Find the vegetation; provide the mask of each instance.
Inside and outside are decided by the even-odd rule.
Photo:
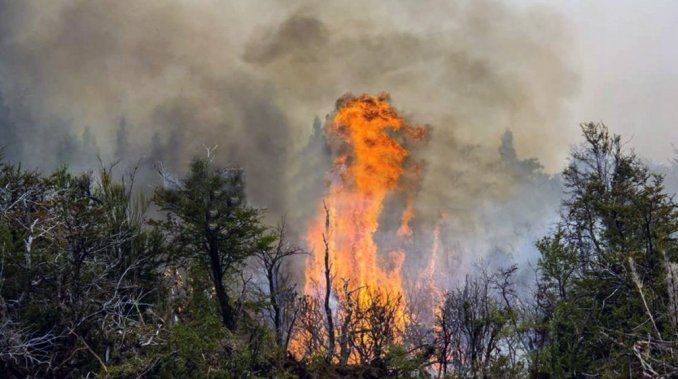
[[[676,372],[678,365],[676,310],[676,273],[678,258],[676,243],[678,224],[676,204],[664,191],[662,177],[652,173],[633,154],[623,150],[620,136],[611,136],[604,126],[587,124],[582,127],[587,144],[573,153],[570,165],[563,173],[568,198],[563,202],[563,218],[554,235],[546,237],[537,244],[541,252],[538,300],[548,338],[544,347],[544,355],[538,363],[541,369],[559,376],[571,375],[638,376],[642,373],[652,377]]]
[[[406,328],[399,327],[400,296],[352,286],[345,280],[341,288],[330,288],[319,298],[301,295],[289,273],[290,258],[304,252],[288,240],[284,223],[274,229],[261,223],[262,211],[246,205],[241,171],[216,167],[209,158],[194,160],[186,177],[175,178],[163,172],[163,183],[149,199],[133,189],[133,176],[114,181],[109,168],[97,174],[73,175],[63,168],[47,176],[6,163],[0,163],[0,377],[426,377],[670,377],[678,375],[678,220],[675,200],[664,191],[662,176],[653,173],[603,125],[585,124],[582,128],[585,142],[574,151],[563,176],[565,192],[560,222],[536,245],[541,253],[533,294],[518,290],[515,281],[516,266],[492,272],[482,269],[439,298],[431,325],[419,321],[413,310],[408,310]],[[327,279],[333,273],[327,263]]]

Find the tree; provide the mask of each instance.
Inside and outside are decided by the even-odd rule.
[[[0,168],[0,371],[16,377],[31,376],[63,377],[68,375],[81,376],[94,372],[108,373],[108,366],[139,350],[139,341],[148,342],[162,326],[154,316],[146,313],[161,296],[163,287],[159,279],[158,260],[160,243],[155,235],[142,230],[144,201],[132,201],[131,186],[112,182],[110,169],[103,169],[98,179],[89,174],[73,176],[62,169],[46,177],[4,163]]]
[[[263,291],[268,300],[269,308],[269,315],[273,325],[277,344],[283,351],[287,350],[294,326],[299,312],[298,295],[295,284],[291,279],[287,266],[288,260],[292,257],[303,253],[302,249],[290,245],[286,236],[286,226],[284,220],[279,226],[274,237],[277,241],[270,246],[257,252],[256,257],[260,266],[264,273],[267,288]]]
[[[327,321],[328,341],[327,356],[326,358],[327,362],[331,362],[334,356],[335,350],[335,330],[333,318],[333,312],[330,304],[332,292],[332,279],[330,249],[329,243],[330,223],[330,212],[325,203],[323,203],[326,216],[325,219],[325,232],[323,233],[324,255],[324,277],[325,283],[324,306]]]
[[[209,273],[215,292],[223,325],[230,330],[235,330],[237,325],[236,309],[230,294],[227,281],[229,277],[240,270],[244,261],[263,249],[267,249],[271,239],[264,238],[266,229],[260,224],[260,211],[245,204],[242,170],[216,167],[208,155],[208,159],[194,159],[191,164],[189,173],[185,178],[178,180],[163,172],[166,186],[156,189],[154,201],[166,215],[166,220],[155,223],[166,233],[171,245],[175,246],[174,258],[200,262]]]
[[[586,143],[573,151],[570,164],[563,173],[567,197],[563,203],[561,220],[554,235],[544,239],[537,245],[541,253],[540,262],[539,301],[550,334],[545,348],[548,370],[555,375],[657,376],[675,374],[678,369],[678,360],[675,353],[678,334],[672,319],[670,292],[671,268],[678,259],[675,235],[678,231],[676,204],[664,191],[662,176],[651,172],[633,153],[625,150],[620,136],[611,134],[604,125],[589,123],[581,126]]]
[[[499,368],[504,375],[508,367],[499,347],[506,344],[506,334],[513,312],[512,307],[504,304],[506,293],[512,289],[511,275],[516,271],[513,267],[508,270],[490,274],[481,269],[477,276],[467,276],[463,287],[447,292],[437,312],[434,327],[437,349],[437,361],[441,375],[445,375],[451,372],[460,377],[483,377],[494,376],[491,371],[496,362],[500,362]]]

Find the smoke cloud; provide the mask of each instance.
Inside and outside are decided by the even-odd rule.
[[[109,161],[120,159],[126,164],[163,165],[177,172],[205,146],[218,146],[216,154],[225,163],[244,167],[249,197],[255,205],[268,208],[272,220],[284,214],[302,231],[322,194],[324,177],[329,165],[321,124],[341,95],[389,91],[394,105],[413,123],[431,125],[431,138],[420,156],[426,163],[416,203],[415,227],[421,232],[412,250],[429,255],[433,225],[446,213],[446,229],[441,233],[449,271],[462,270],[480,257],[509,256],[532,251],[532,241],[547,229],[558,205],[559,183],[541,170],[538,162],[523,158],[535,156],[548,167],[556,167],[577,129],[561,124],[566,101],[577,91],[577,76],[566,58],[569,45],[567,24],[559,15],[544,8],[517,9],[496,1],[408,1],[368,2],[270,1],[244,2],[130,1],[99,2],[67,0],[0,1],[0,142],[8,159],[48,170],[65,162],[80,170],[96,166],[96,154]],[[149,173],[146,183],[155,183]]]

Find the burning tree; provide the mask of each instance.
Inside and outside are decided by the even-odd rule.
[[[324,210],[312,221],[307,234],[307,240],[312,254],[306,269],[306,295],[317,295],[317,284],[321,282],[325,270],[324,253],[329,248],[333,273],[332,286],[342,288],[341,280],[347,280],[355,288],[369,288],[373,291],[383,291],[401,299],[396,315],[396,323],[401,329],[405,323],[403,309],[406,301],[400,271],[404,258],[403,250],[392,251],[388,259],[380,256],[378,247],[373,237],[379,226],[379,218],[388,195],[408,190],[402,183],[404,174],[419,169],[418,162],[412,158],[408,146],[425,138],[426,128],[409,125],[390,104],[387,93],[377,96],[346,96],[337,101],[337,109],[332,120],[325,125],[327,141],[334,156],[333,166],[329,175],[328,190],[322,202],[331,216],[328,221]],[[368,291],[357,291],[359,306],[367,306],[369,302]],[[403,219],[406,224],[412,217],[411,206],[403,209]],[[330,222],[331,235],[325,235],[326,221]]]
[[[325,126],[327,142],[333,155],[333,165],[329,175],[327,191],[317,217],[311,222],[306,236],[311,255],[306,267],[305,300],[292,350],[298,355],[325,355],[327,362],[335,362],[343,367],[350,363],[383,367],[391,345],[401,342],[407,321],[407,298],[402,282],[401,267],[405,257],[404,248],[390,251],[388,257],[380,251],[373,237],[379,227],[379,219],[388,196],[399,196],[406,201],[402,205],[401,224],[393,238],[405,242],[413,235],[408,223],[414,218],[412,183],[418,181],[422,164],[412,156],[411,146],[426,139],[427,128],[411,125],[390,105],[388,94],[376,96],[365,95],[357,97],[348,95],[338,100],[335,115]]]

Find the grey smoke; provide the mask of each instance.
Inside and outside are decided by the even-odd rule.
[[[250,202],[268,208],[271,221],[286,214],[299,233],[316,208],[329,160],[316,116],[321,119],[333,110],[335,100],[346,93],[390,92],[395,106],[413,122],[432,125],[432,138],[420,154],[427,163],[416,203],[415,226],[419,233],[411,252],[420,257],[430,253],[431,231],[442,211],[449,216],[443,236],[449,270],[461,272],[480,257],[498,255],[524,261],[535,253],[531,243],[548,228],[558,204],[559,188],[556,180],[541,171],[536,161],[522,158],[535,156],[552,166],[566,151],[576,128],[562,123],[564,106],[577,89],[577,76],[567,59],[569,43],[567,21],[545,8],[515,8],[497,1],[363,2],[270,1],[256,2],[207,1],[198,4],[179,1],[0,1],[0,117],[0,145],[5,145],[7,158],[47,170],[66,162],[81,170],[97,166],[96,154],[109,161],[122,159],[124,164],[162,165],[180,172],[191,157],[214,145],[222,163],[244,167]],[[153,185],[152,167],[142,181]]]

